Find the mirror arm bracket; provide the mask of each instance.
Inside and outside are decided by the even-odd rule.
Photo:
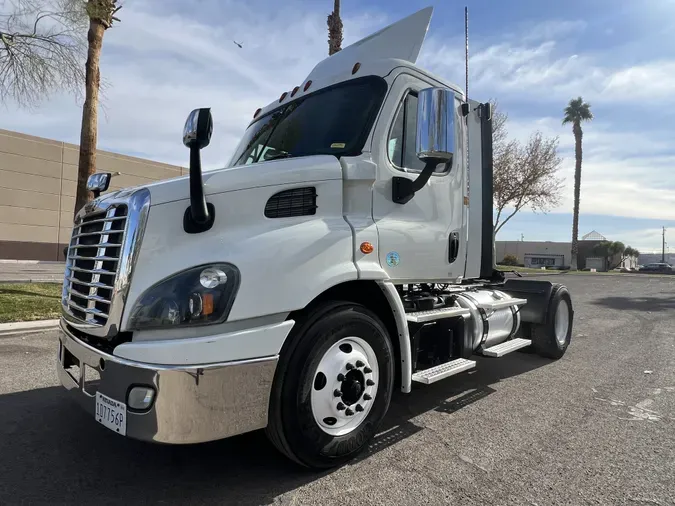
[[[398,204],[405,204],[411,200],[417,191],[424,187],[430,178],[438,164],[443,162],[443,160],[432,158],[426,160],[425,167],[417,178],[413,180],[403,177],[396,176],[392,178],[392,200]]]
[[[190,146],[190,172],[189,176],[190,192],[190,205],[186,210],[184,216],[183,224],[185,232],[192,234],[206,231],[210,229],[214,223],[215,211],[213,204],[207,203],[204,192],[201,167],[200,150],[196,145]]]

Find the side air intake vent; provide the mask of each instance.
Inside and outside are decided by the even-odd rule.
[[[316,215],[316,199],[317,195],[315,187],[305,187],[303,188],[297,188],[280,192],[272,196],[266,204],[264,213],[267,218],[279,218]]]

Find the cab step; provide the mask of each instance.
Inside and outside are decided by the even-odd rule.
[[[513,306],[527,304],[527,299],[513,298],[506,298],[508,299],[497,300],[490,302],[482,302],[478,304],[478,307],[489,310],[497,310]]]
[[[456,307],[447,307],[430,310],[406,313],[406,317],[407,321],[415,323],[424,323],[447,318],[458,317],[470,318],[471,313],[469,309]]]
[[[531,339],[516,338],[515,339],[509,340],[497,345],[482,350],[482,355],[489,357],[494,357],[498,358],[517,350],[531,345]]]
[[[475,368],[477,362],[461,358],[424,370],[415,372],[412,376],[413,381],[426,384],[431,384],[450,376]]]

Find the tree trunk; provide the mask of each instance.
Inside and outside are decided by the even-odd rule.
[[[329,15],[327,20],[329,37],[328,39],[329,49],[329,56],[341,50],[341,45],[343,38],[343,26],[340,15],[340,0],[334,0],[334,11]]]
[[[575,122],[573,126],[573,131],[575,139],[575,152],[576,162],[575,167],[574,190],[573,228],[572,232],[571,261],[571,270],[577,270],[578,266],[578,226],[579,218],[580,196],[581,169],[582,165],[582,141],[583,133],[579,122]]]
[[[97,117],[100,80],[100,58],[105,27],[100,21],[91,19],[88,32],[88,56],[86,64],[85,101],[83,106],[80,143],[77,189],[74,213],[75,215],[93,197],[86,187],[88,177],[96,172],[97,126]]]

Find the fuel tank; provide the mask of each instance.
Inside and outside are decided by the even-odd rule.
[[[471,312],[471,317],[467,322],[467,331],[471,334],[474,352],[480,347],[487,348],[499,344],[507,340],[518,331],[520,324],[519,308],[515,305],[498,309],[491,309],[495,302],[500,302],[512,298],[507,294],[498,290],[477,290],[468,291],[457,294],[456,303]]]

